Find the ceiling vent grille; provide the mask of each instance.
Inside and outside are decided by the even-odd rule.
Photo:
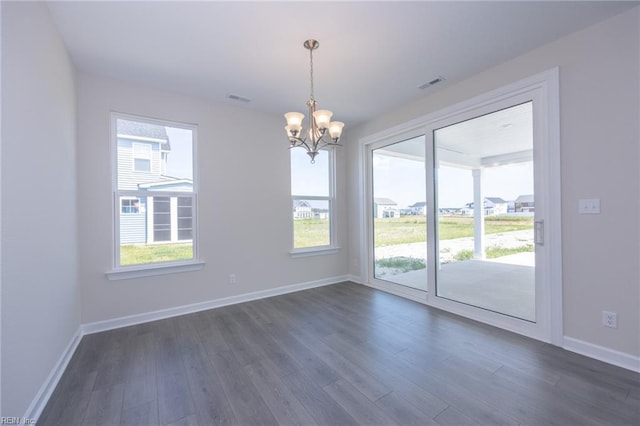
[[[423,90],[430,87],[443,82],[447,80],[444,77],[440,76],[437,77],[423,84],[418,86],[419,89]]]
[[[229,99],[240,102],[247,103],[251,102],[251,99],[235,94],[228,94],[227,97]]]

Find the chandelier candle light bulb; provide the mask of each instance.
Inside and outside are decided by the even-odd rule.
[[[303,132],[303,126],[304,114],[296,112],[289,112],[284,115],[287,122],[285,129],[288,138],[291,144],[290,148],[300,147],[306,149],[308,154],[311,158],[311,163],[316,162],[314,160],[320,149],[329,146],[339,145],[338,142],[344,126],[343,122],[335,121],[331,121],[333,114],[330,110],[316,110],[316,103],[313,92],[313,50],[318,48],[319,44],[316,40],[311,39],[304,42],[304,47],[310,51],[310,98],[307,104],[309,111],[309,123],[307,132],[307,137],[302,138]],[[330,138],[326,139],[327,130]]]

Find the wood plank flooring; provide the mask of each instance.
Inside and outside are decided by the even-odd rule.
[[[343,283],[85,336],[41,416],[38,425],[265,425],[394,425],[640,425],[640,375],[530,339],[433,309],[392,295],[352,283]]]

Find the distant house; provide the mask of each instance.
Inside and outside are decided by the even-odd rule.
[[[487,216],[507,214],[509,210],[509,202],[502,199],[498,197],[485,197],[483,201],[484,215]],[[474,203],[472,202],[466,204],[464,208],[461,211],[463,215],[469,216],[473,216],[474,212]]]
[[[531,213],[535,212],[534,194],[528,195],[522,195],[518,197],[515,201],[515,212],[527,213]]]
[[[417,202],[412,205],[409,206],[412,215],[426,215],[426,202]]]
[[[485,215],[489,216],[490,215],[502,215],[507,213],[508,211],[509,202],[502,199],[498,197],[487,197],[484,201]]]
[[[400,211],[396,202],[390,199],[386,198],[374,198],[374,216],[377,218],[391,218],[400,217]]]
[[[309,201],[303,200],[295,200],[293,208],[293,216],[294,220],[299,219],[329,219],[329,210],[325,208],[313,207]]]
[[[191,197],[167,196],[154,196],[153,191],[192,192],[193,184],[192,180],[175,178],[167,175],[167,161],[171,148],[169,139],[163,126],[124,120],[119,120],[117,140],[118,148],[118,189],[123,190],[132,190],[149,192],[149,196],[120,197],[120,244],[147,244],[163,242],[192,241],[193,206]]]
[[[313,208],[312,210],[313,218],[316,219],[321,219],[325,220],[329,218],[329,213],[328,209],[317,208]]]
[[[294,219],[309,219],[313,217],[313,209],[311,205],[307,201],[303,200],[296,200],[293,207],[293,215]]]

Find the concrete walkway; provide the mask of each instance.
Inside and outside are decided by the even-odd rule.
[[[437,296],[530,321],[535,321],[535,254],[531,252],[519,253],[488,260],[473,260],[455,261],[454,257],[459,251],[473,249],[473,237],[441,241],[440,259],[441,263],[437,279]],[[376,278],[421,290],[427,291],[427,268],[403,273],[387,268],[376,268]],[[486,247],[493,245],[508,248],[519,247],[534,243],[532,231],[515,231],[507,233],[487,235]],[[376,259],[404,256],[426,260],[426,243],[414,243],[380,248],[376,249]]]
[[[489,234],[485,236],[485,243],[486,247],[497,246],[508,248],[513,248],[529,245],[533,245],[533,239],[534,235],[532,230],[523,230],[496,234]],[[426,240],[423,242],[395,245],[376,248],[375,253],[375,258],[378,259],[403,256],[422,259],[426,259]],[[456,254],[463,250],[473,250],[474,238],[472,237],[443,240],[439,242],[440,248],[440,263],[446,263],[451,262]]]

